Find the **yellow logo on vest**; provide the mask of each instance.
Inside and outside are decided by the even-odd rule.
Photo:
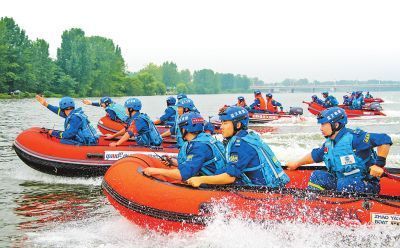
[[[238,162],[238,155],[236,154],[231,154],[229,158],[229,161],[234,163]]]
[[[370,134],[368,133],[367,133],[364,139],[364,143],[368,143],[370,138]]]
[[[186,161],[192,161],[193,156],[191,153],[189,156],[188,154]]]

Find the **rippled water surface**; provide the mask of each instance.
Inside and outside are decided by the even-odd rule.
[[[1,100],[0,121],[0,247],[10,246],[15,247],[346,247],[350,246],[375,247],[400,247],[400,228],[383,226],[352,228],[334,226],[285,223],[272,223],[256,224],[238,220],[224,221],[224,217],[218,218],[204,230],[194,234],[184,233],[164,235],[140,229],[123,218],[108,203],[100,189],[101,178],[69,178],[53,176],[37,172],[21,162],[12,149],[12,142],[22,130],[34,126],[53,128],[63,128],[63,119],[48,111],[33,99],[22,100]],[[302,106],[305,111],[305,121],[293,120],[276,121],[268,125],[274,132],[263,135],[264,139],[269,143],[280,160],[285,161],[298,158],[323,142],[316,120],[308,112],[302,101],[309,99],[309,93],[278,93],[274,96],[287,108],[291,106]],[[400,167],[400,103],[399,92],[380,92],[375,94],[387,101],[382,105],[388,117],[372,118],[362,118],[350,121],[349,126],[362,128],[371,132],[387,132],[392,138],[394,143],[388,158],[388,165],[395,167]],[[191,95],[204,117],[214,116],[219,106],[236,102],[236,95]],[[162,114],[165,107],[165,97],[140,97],[143,103],[143,111],[154,118]],[[104,113],[101,108],[82,106],[94,124]],[[49,99],[50,104],[57,104],[58,99]],[[123,103],[126,98],[115,98],[116,101]],[[250,103],[252,95],[244,95]],[[343,94],[337,93],[339,100]]]

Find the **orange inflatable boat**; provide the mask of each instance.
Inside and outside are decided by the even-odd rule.
[[[347,114],[348,118],[352,118],[364,116],[387,116],[381,111],[377,110],[365,109],[357,110],[353,109],[349,109],[348,107],[343,105],[339,105],[339,107],[343,108]],[[326,109],[326,108],[314,102],[307,102],[303,101],[303,103],[307,104],[309,112],[313,114],[313,115],[317,115]]]
[[[155,156],[159,156],[167,154],[175,156],[178,151],[173,144],[164,143],[159,147],[145,147],[137,145],[135,141],[129,141],[118,147],[109,147],[110,140],[105,140],[104,137],[100,137],[98,146],[78,146],[61,144],[59,139],[50,136],[37,127],[28,129],[19,134],[15,140],[13,146],[14,150],[21,160],[31,167],[42,172],[56,175],[69,176],[97,176],[104,175],[105,171],[110,167],[113,162],[125,156],[139,153],[143,153]]]
[[[183,230],[194,231],[204,228],[207,223],[213,219],[213,212],[220,201],[230,211],[229,218],[242,218],[254,221],[295,221],[346,225],[369,224],[393,224],[400,225],[400,182],[387,178],[381,178],[381,191],[379,195],[356,194],[347,194],[327,191],[313,192],[305,190],[311,171],[324,167],[303,167],[299,170],[287,172],[292,180],[285,189],[274,189],[258,186],[212,186],[196,189],[178,182],[167,181],[163,178],[146,177],[142,172],[142,168],[149,167],[165,167],[159,160],[145,155],[133,155],[133,157],[124,158],[116,162],[106,173],[102,184],[103,190],[112,205],[124,216],[141,227],[166,232],[179,231]],[[392,173],[399,173],[400,169],[391,169]]]

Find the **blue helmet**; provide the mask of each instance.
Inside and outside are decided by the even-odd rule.
[[[254,95],[258,95],[262,93],[261,92],[260,90],[255,90],[254,93]]]
[[[60,99],[59,106],[61,110],[64,110],[68,108],[75,108],[75,104],[73,99],[70,97],[64,97]]]
[[[339,123],[341,127],[342,127],[347,124],[347,116],[344,109],[343,109],[339,107],[331,107],[321,112],[317,118],[319,124],[331,123],[332,124]]]
[[[103,103],[107,105],[112,103],[113,102],[111,98],[106,96],[104,98],[103,96],[100,100],[100,104],[104,104]]]
[[[236,106],[229,106],[229,107],[221,109],[219,115],[219,119],[222,121],[226,121],[239,122],[241,123],[243,127],[247,127],[249,122],[249,116],[248,112],[245,108]]]
[[[316,99],[318,98],[317,95],[313,95],[311,98],[315,100]]]
[[[324,91],[323,93],[322,91],[322,95],[329,95],[329,92],[328,91]]]
[[[178,101],[182,99],[187,98],[187,95],[182,93],[179,93],[177,96]]]
[[[205,122],[204,127],[204,131],[209,131],[211,135],[212,134],[215,134],[215,129],[214,125],[210,122]]]
[[[350,97],[348,95],[344,95],[343,97],[344,99],[348,99]]]
[[[179,117],[178,124],[179,128],[184,128],[187,132],[191,133],[202,132],[204,129],[204,122],[205,122],[202,116],[199,114],[195,112],[191,112],[183,114],[180,118]]]
[[[239,96],[237,99],[240,101],[244,101],[245,100],[243,96]]]
[[[166,101],[168,106],[173,105],[177,104],[176,103],[176,99],[174,97],[170,96],[171,97],[168,97]]]
[[[194,111],[192,110],[196,109],[194,104],[192,100],[188,98],[184,98],[180,100],[179,100],[177,104],[177,107],[180,107],[188,109],[191,111]]]
[[[267,96],[265,97],[272,98],[273,95],[271,93],[267,93],[266,95]]]
[[[142,104],[140,100],[136,98],[130,98],[128,99],[127,99],[125,103],[125,107],[129,109],[129,108],[134,110],[135,111],[140,111],[142,107]]]

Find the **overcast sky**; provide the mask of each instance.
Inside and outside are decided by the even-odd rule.
[[[61,35],[64,30],[76,27],[83,29],[87,36],[98,35],[110,38],[122,48],[123,56],[130,71],[136,71],[151,62],[160,64],[164,61],[175,61],[180,69],[187,68],[191,70],[209,68],[219,72],[230,72],[259,78],[267,82],[281,81],[286,78],[307,78],[311,80],[368,79],[377,79],[400,80],[400,1],[337,0],[333,1],[315,0],[236,1],[200,0],[151,0],[133,1],[112,0],[108,1],[70,0],[61,1],[53,0],[7,0],[0,3],[0,16],[13,17],[19,26],[25,29],[30,39],[42,38],[49,42],[51,56],[56,57],[56,49],[61,45]]]

